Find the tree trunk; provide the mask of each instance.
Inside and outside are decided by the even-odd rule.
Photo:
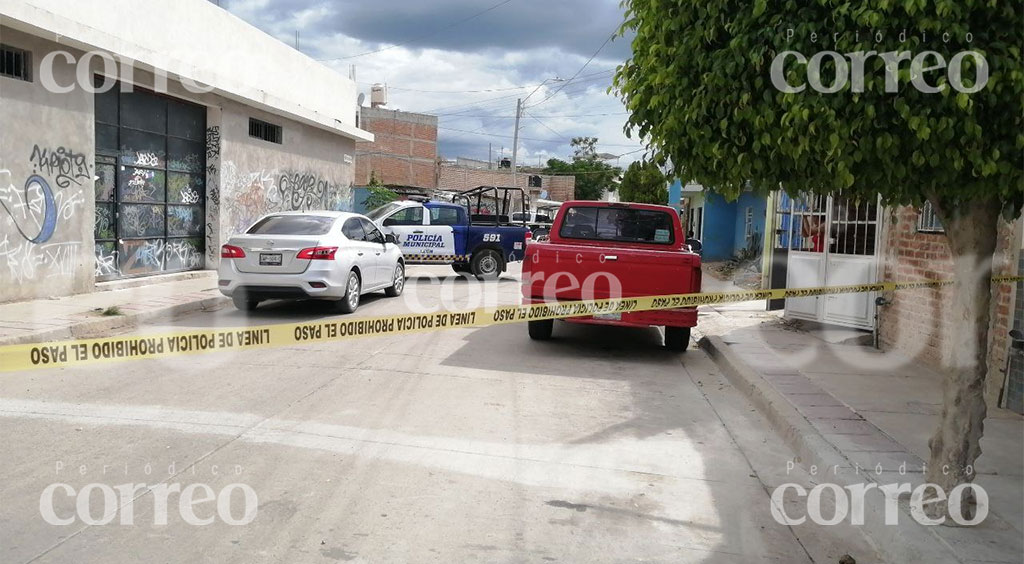
[[[976,474],[972,466],[981,453],[980,442],[987,410],[984,395],[987,370],[988,334],[990,322],[992,260],[996,245],[1000,208],[997,202],[985,201],[947,207],[935,199],[931,201],[942,222],[951,248],[954,266],[954,282],[951,303],[947,304],[951,312],[943,362],[946,369],[940,425],[929,442],[931,455],[927,471],[927,482],[937,484],[948,494],[959,484],[972,482]],[[945,523],[950,524],[947,500],[925,506],[926,512],[933,518],[947,517]],[[970,489],[966,489],[961,507],[965,519],[973,518],[974,500]]]

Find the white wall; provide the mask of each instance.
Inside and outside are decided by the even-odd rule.
[[[286,117],[338,133],[353,139],[371,140],[373,136],[355,127],[357,89],[354,82],[253,27],[207,0],[0,0],[0,17],[4,25],[55,40],[59,43],[86,50],[97,49],[133,59],[143,68],[166,69],[172,78],[184,78],[213,86],[216,94]]]

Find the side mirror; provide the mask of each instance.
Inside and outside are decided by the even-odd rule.
[[[396,225],[397,222],[394,219],[389,217],[383,221],[383,226],[391,226]]]
[[[398,242],[397,237],[392,233],[389,233],[385,235],[385,243],[389,243],[396,244],[397,246]]]

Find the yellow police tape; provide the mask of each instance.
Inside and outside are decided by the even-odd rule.
[[[457,312],[451,311],[371,317],[351,317],[339,319],[247,327],[188,331],[166,334],[136,335],[35,344],[14,345],[0,348],[0,373],[48,367],[67,367],[122,360],[156,358],[230,350],[240,350],[344,340],[357,337],[395,335],[446,329],[479,327],[535,320],[556,319],[595,315],[693,307],[703,305],[773,299],[810,297],[826,295],[903,290],[951,285],[952,280],[914,282],[892,282],[856,285],[669,295],[493,307]],[[1024,276],[1004,276],[991,279],[998,284],[1024,280]]]

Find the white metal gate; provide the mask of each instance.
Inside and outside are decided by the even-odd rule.
[[[776,213],[776,248],[786,251],[786,287],[812,287],[872,283],[877,280],[878,265],[877,258],[880,239],[879,200],[861,201],[839,196],[808,196],[795,199],[780,193]],[[786,299],[785,316],[863,329],[873,329],[875,309],[874,297],[870,292],[829,296]]]

